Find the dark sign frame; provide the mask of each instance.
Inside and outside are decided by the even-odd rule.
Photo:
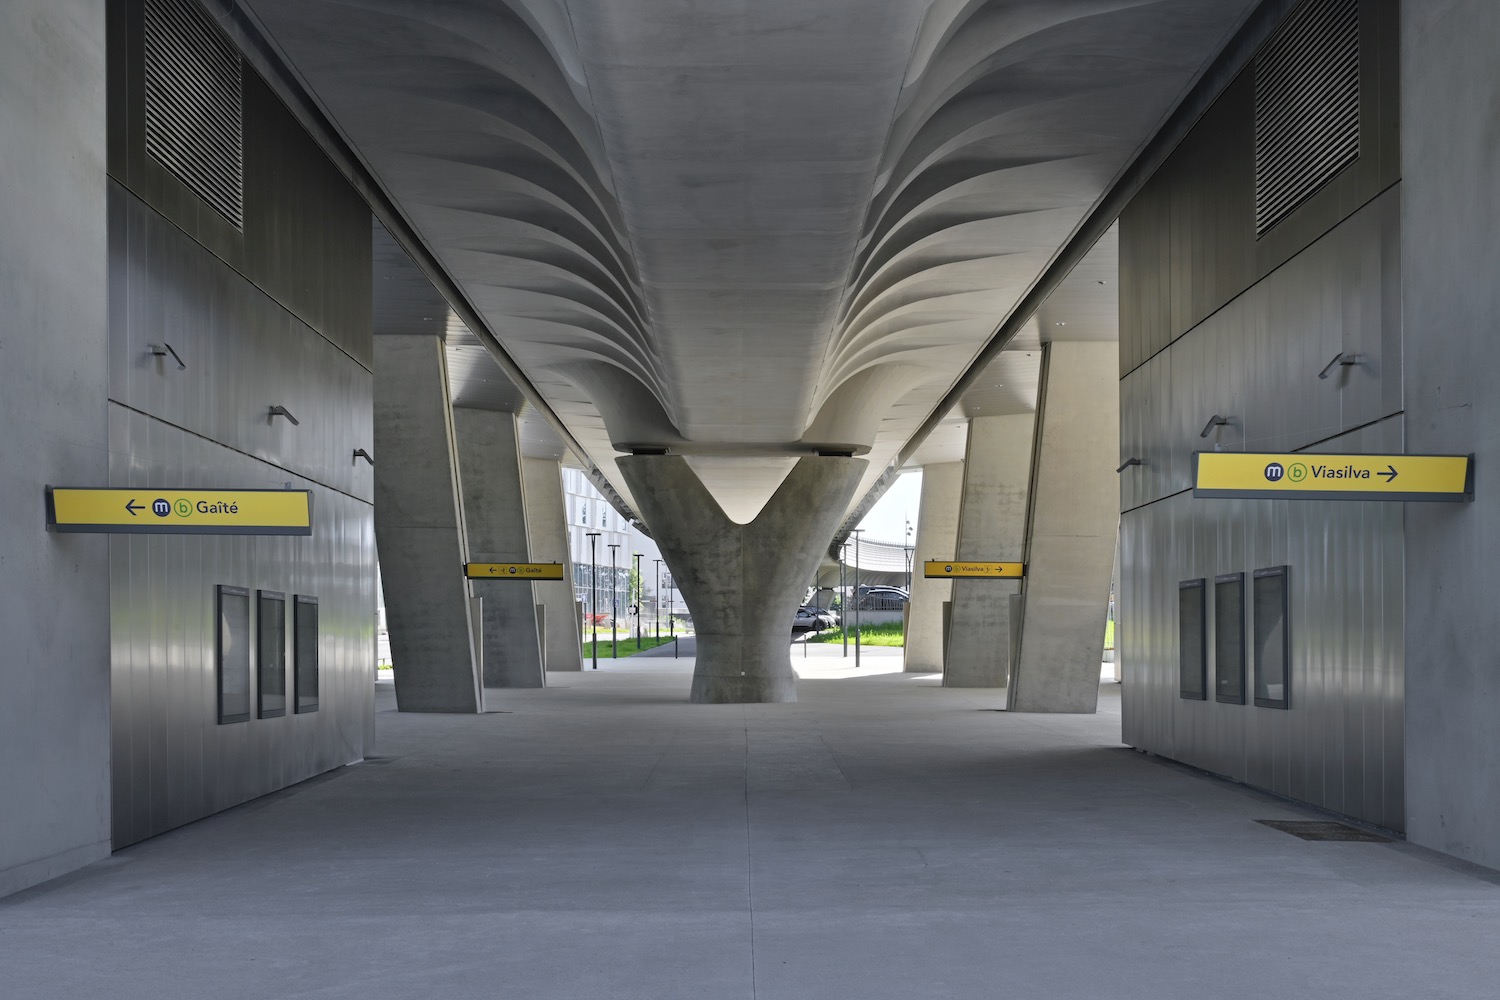
[[[1215,700],[1219,703],[1245,705],[1247,697],[1244,584],[1245,573],[1238,572],[1215,576],[1214,640]],[[1234,611],[1237,618],[1232,636],[1226,626],[1226,604],[1231,598],[1226,597],[1226,591],[1234,591]],[[1225,679],[1232,679],[1233,683],[1226,686]]]
[[[215,671],[216,675],[217,719],[219,725],[247,722],[251,715],[251,673],[250,652],[252,641],[249,588],[224,585],[217,585],[215,605],[216,625]],[[235,636],[225,613],[235,604],[243,613],[243,634]],[[225,685],[234,675],[242,680],[242,684],[232,687]]]
[[[1207,669],[1208,653],[1206,601],[1206,578],[1197,579],[1180,581],[1178,585],[1179,597],[1178,605],[1179,617],[1179,697],[1183,699],[1207,701]],[[1187,630],[1188,623],[1183,613],[1185,607],[1192,607],[1197,618],[1196,667],[1191,661],[1188,647],[1191,643],[1191,637]],[[1185,592],[1196,590],[1197,598],[1195,603]],[[1189,685],[1188,679],[1196,676],[1196,689]]]
[[[319,635],[319,599],[315,596],[295,595],[293,607],[293,652],[292,656],[293,682],[291,696],[295,715],[317,712],[319,708],[320,690]]]
[[[1292,666],[1290,633],[1289,567],[1284,565],[1254,570],[1252,594],[1254,620],[1255,664],[1254,704],[1259,707],[1278,709],[1290,709],[1290,702]],[[1271,648],[1268,642],[1279,646],[1274,650],[1280,661],[1281,690],[1279,698],[1272,697],[1265,667],[1268,652]],[[1280,625],[1280,642],[1276,644],[1270,630]],[[1263,581],[1279,580],[1280,586],[1273,591],[1271,587],[1262,585]],[[1275,622],[1267,622],[1274,615]]]
[[[256,629],[257,718],[263,719],[285,717],[287,704],[286,595],[282,592],[259,590],[257,594],[256,610],[257,614]]]

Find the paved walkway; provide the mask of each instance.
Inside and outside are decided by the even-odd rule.
[[[995,693],[940,689],[933,678],[896,673],[900,659],[872,652],[859,674],[832,656],[809,656],[797,705],[687,706],[690,660],[625,659],[582,674],[553,675],[551,689],[508,693],[503,715],[398,716],[386,684],[379,696],[379,753],[384,756],[126,850],[86,871],[0,902],[0,997],[21,998],[396,998],[880,1000],[947,998],[1483,998],[1500,992],[1500,887],[1487,876],[1401,844],[1307,843],[1252,821],[1309,815],[1275,800],[1171,766],[1118,746],[1117,688],[1106,685],[1100,716],[1020,716],[995,712]]]

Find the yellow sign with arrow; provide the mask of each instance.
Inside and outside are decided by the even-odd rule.
[[[466,576],[470,579],[520,580],[531,581],[560,581],[564,579],[563,566],[557,563],[467,563],[465,567]]]
[[[1024,562],[1010,562],[937,560],[924,562],[924,578],[970,578],[1019,579],[1024,576]]]
[[[1340,454],[1200,452],[1194,454],[1194,496],[1211,498],[1376,500],[1393,501],[1462,501],[1472,499],[1472,457],[1465,455],[1364,455]]]
[[[48,488],[47,495],[48,527],[56,532],[111,533],[311,535],[311,491],[307,490],[259,490],[101,489]]]

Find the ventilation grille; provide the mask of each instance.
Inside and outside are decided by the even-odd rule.
[[[241,66],[238,54],[194,0],[145,0],[145,105],[147,153],[238,229],[243,227],[243,150]]]
[[[1359,156],[1359,45],[1358,0],[1309,0],[1300,6],[1255,59],[1255,184],[1257,237],[1264,234]]]

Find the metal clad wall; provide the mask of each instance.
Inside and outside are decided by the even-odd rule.
[[[245,70],[245,221],[240,234],[147,156],[141,143],[140,0],[114,0],[110,5],[110,485],[312,489],[312,536],[112,536],[110,543],[112,694],[113,843],[123,846],[362,758],[373,737],[373,676],[376,591],[372,468],[353,459],[354,449],[373,450],[370,216],[367,208],[254,74]],[[258,588],[286,593],[289,691],[294,595],[319,598],[320,703],[318,711],[227,725],[217,724],[215,588],[220,583],[252,590],[252,635]],[[151,343],[170,343],[188,367],[151,353]],[[301,424],[269,416],[273,404],[289,409]]]
[[[142,0],[109,0],[109,172],[112,177],[315,330],[369,369],[374,353],[369,334],[372,321],[370,212],[288,111],[248,66],[243,66],[244,170],[244,228],[242,233],[145,152],[144,57],[144,17]]]
[[[1254,222],[1254,72],[1247,68],[1222,94],[1124,212],[1120,234],[1120,335],[1122,376],[1134,370],[1209,315],[1277,269],[1400,178],[1397,0],[1360,0],[1360,158],[1258,240]]]
[[[1403,828],[1404,556],[1403,505],[1377,503],[1197,500],[1191,496],[1191,453],[1196,450],[1403,451],[1401,328],[1399,306],[1400,186],[1381,191],[1248,289],[1240,290],[1167,345],[1149,354],[1121,380],[1121,458],[1140,456],[1146,464],[1121,473],[1122,555],[1118,640],[1123,678],[1124,740],[1131,745],[1282,794],[1395,829]],[[1177,581],[1235,572],[1251,574],[1256,568],[1290,565],[1292,708],[1284,710],[1185,700],[1178,697]],[[1161,223],[1162,199],[1134,203],[1122,224],[1122,281],[1145,280],[1149,297],[1160,249],[1150,236]],[[1338,353],[1359,353],[1362,362],[1319,381],[1317,372]],[[1187,267],[1170,257],[1174,288],[1212,271],[1207,265]],[[1201,439],[1204,424],[1216,413],[1232,421]],[[1142,328],[1137,327],[1137,352],[1150,350]],[[1127,238],[1146,255],[1137,259],[1124,250]],[[1199,308],[1191,294],[1183,299],[1187,317]],[[1252,649],[1246,653],[1251,681],[1256,668]],[[1147,237],[1131,237],[1137,220]],[[1198,231],[1192,253],[1203,252]]]

